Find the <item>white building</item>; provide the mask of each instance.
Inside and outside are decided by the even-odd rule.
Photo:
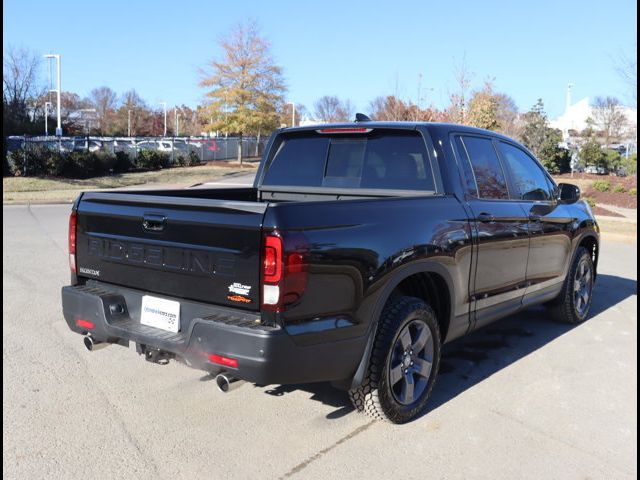
[[[564,140],[567,140],[569,136],[569,130],[573,130],[580,132],[588,127],[587,120],[595,118],[593,110],[589,98],[583,98],[583,99],[567,107],[564,113],[554,120],[550,121],[550,127],[560,129],[563,133]],[[627,120],[627,124],[622,137],[628,137],[628,140],[635,142],[637,127],[637,109],[626,107],[620,107]]]

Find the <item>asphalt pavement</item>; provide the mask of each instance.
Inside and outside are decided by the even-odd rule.
[[[115,346],[89,354],[79,336],[69,331],[61,315],[60,288],[69,282],[67,259],[67,218],[70,205],[4,206],[3,212],[3,477],[9,479],[125,478],[194,479],[238,478],[385,479],[443,478],[504,479],[524,478],[591,479],[637,478],[637,245],[603,243],[591,319],[576,328],[552,323],[543,309],[535,309],[501,321],[445,347],[441,371],[427,414],[403,426],[374,422],[352,410],[346,394],[325,384],[259,387],[249,383],[226,395],[217,391],[209,376],[175,363],[163,367],[146,362],[131,349]]]

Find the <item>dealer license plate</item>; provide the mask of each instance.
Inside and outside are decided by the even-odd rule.
[[[142,298],[141,319],[141,323],[145,325],[176,333],[180,330],[180,303],[178,302],[145,295]]]

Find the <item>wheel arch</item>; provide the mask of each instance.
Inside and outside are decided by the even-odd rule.
[[[599,254],[599,239],[595,233],[589,232],[579,237],[574,253],[572,257],[572,261],[576,254],[579,247],[584,247],[591,255],[594,267],[594,279],[597,278],[597,269]]]
[[[453,309],[454,296],[453,282],[447,269],[439,263],[432,260],[416,261],[398,269],[385,286],[379,296],[372,314],[366,346],[361,360],[351,382],[350,388],[355,388],[360,385],[364,377],[371,353],[381,314],[384,307],[394,293],[399,292],[408,296],[413,296],[424,300],[435,310],[440,330],[442,343],[444,343],[450,323]]]

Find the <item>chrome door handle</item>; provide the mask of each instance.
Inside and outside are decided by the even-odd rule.
[[[493,214],[482,212],[484,213],[480,213],[477,217],[477,221],[485,223],[494,222],[495,218]]]

